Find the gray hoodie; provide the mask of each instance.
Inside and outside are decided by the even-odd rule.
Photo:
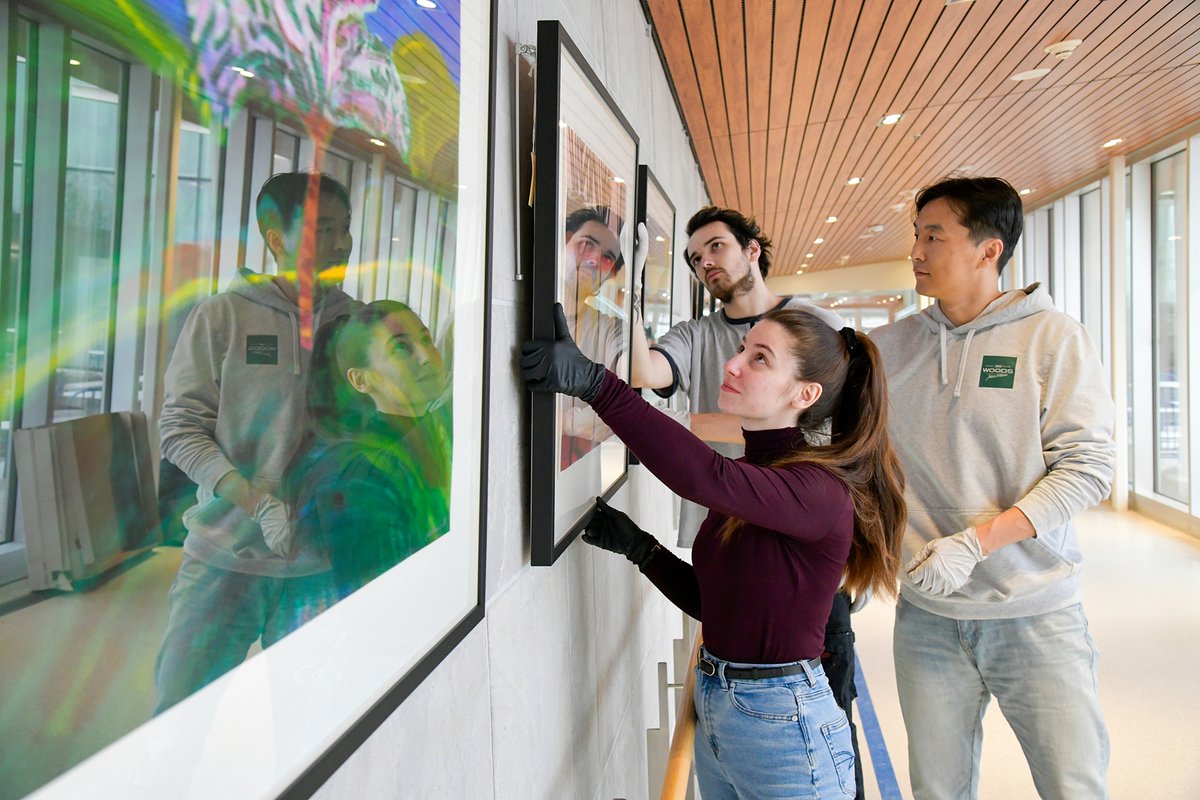
[[[901,596],[928,612],[959,619],[1014,618],[1058,610],[1078,602],[1081,558],[1072,517],[1108,496],[1115,450],[1112,434],[1114,412],[1107,381],[1085,327],[1054,308],[1046,290],[1036,283],[1025,289],[1005,292],[971,322],[955,327],[936,304],[916,315],[876,330],[872,337],[882,353],[888,381],[891,435],[907,477],[908,527],[904,542],[902,566],[929,540],[954,534],[1014,506],[1031,520],[1037,537],[1002,547],[976,566],[966,585],[946,599],[918,590],[901,570]]]
[[[283,475],[306,429],[305,391],[310,352],[300,346],[299,310],[268,277],[243,272],[236,276],[227,291],[200,301],[185,322],[164,377],[164,402],[159,422],[162,455],[183,470],[198,486],[197,503],[183,515],[188,532],[183,548],[187,554],[211,566],[249,574],[284,577],[314,574],[328,568],[317,553],[303,547],[288,560],[269,550],[259,528],[240,508],[214,495],[214,487],[225,474],[235,469],[261,490],[277,495]],[[314,311],[314,331],[324,321],[351,311],[360,304],[338,289],[329,290]]]

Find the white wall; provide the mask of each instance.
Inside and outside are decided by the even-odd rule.
[[[638,0],[500,0],[498,27],[492,261],[493,278],[486,617],[316,795],[323,800],[338,798],[578,798],[647,798],[646,730],[658,726],[657,662],[671,660],[671,639],[680,635],[681,616],[623,559],[575,542],[552,568],[530,568],[528,533],[528,406],[513,352],[529,330],[528,281],[515,281],[512,141],[512,55],[515,42],[535,43],[538,19],[559,19],[640,136],[640,161],[649,164],[684,220],[708,200]],[[637,466],[615,501],[647,530],[671,528],[669,493]],[[690,307],[678,289],[688,286],[686,272],[677,269],[675,312]]]

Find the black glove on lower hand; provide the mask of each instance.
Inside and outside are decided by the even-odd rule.
[[[584,356],[572,339],[562,305],[555,303],[555,337],[553,341],[543,340],[525,341],[522,346],[523,355],[520,362],[523,377],[531,391],[557,392],[577,397],[590,403],[599,392],[605,375],[605,368]]]
[[[624,556],[641,569],[661,547],[654,537],[640,529],[626,514],[607,505],[601,498],[597,498],[596,506],[586,523],[582,539],[587,543]]]

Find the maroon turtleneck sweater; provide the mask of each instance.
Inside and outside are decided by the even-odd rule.
[[[591,406],[641,461],[674,492],[711,510],[693,543],[693,566],[662,549],[645,566],[644,573],[679,609],[702,621],[706,649],[718,658],[741,663],[774,664],[819,657],[824,649],[824,630],[848,556],[854,525],[853,505],[847,487],[822,467],[802,463],[776,468],[764,465],[806,446],[799,428],[745,432],[746,455],[736,460],[720,455],[680,425],[648,404],[610,371]],[[730,515],[745,522],[728,541],[722,541],[721,527]]]

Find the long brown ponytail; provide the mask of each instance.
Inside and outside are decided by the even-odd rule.
[[[808,462],[822,467],[841,479],[850,491],[855,511],[855,529],[845,574],[845,586],[855,596],[868,588],[880,595],[894,596],[906,515],[903,472],[892,446],[888,431],[888,396],[879,351],[870,339],[847,327],[838,332],[813,314],[793,309],[771,311],[762,318],[782,326],[791,340],[797,379],[822,384],[822,394],[816,403],[801,414],[799,427],[820,431],[829,420],[830,444],[801,450],[775,461],[773,467]],[[740,527],[741,521],[730,519],[723,530],[727,537]]]

